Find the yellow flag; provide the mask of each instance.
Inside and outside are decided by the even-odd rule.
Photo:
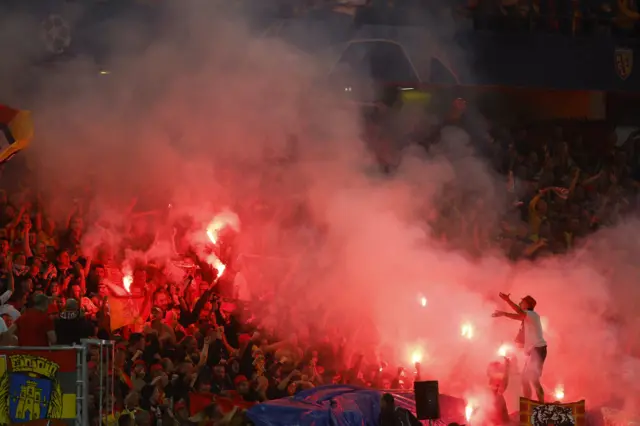
[[[14,155],[29,145],[34,135],[34,131],[32,117],[30,111],[14,109],[0,104],[0,134],[3,135],[9,145],[0,147],[0,164],[6,162]]]

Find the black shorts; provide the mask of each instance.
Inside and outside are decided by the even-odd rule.
[[[533,348],[529,353],[523,370],[523,377],[526,377],[528,379],[538,379],[541,377],[543,368],[547,355],[547,346]]]

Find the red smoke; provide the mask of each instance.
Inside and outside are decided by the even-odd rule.
[[[215,215],[227,208],[239,215],[241,227],[237,243],[247,271],[256,267],[253,255],[259,255],[262,279],[246,271],[249,288],[254,296],[269,295],[273,300],[260,314],[264,325],[278,329],[284,339],[295,332],[300,340],[346,339],[350,353],[363,352],[366,363],[397,362],[409,366],[419,356],[427,377],[440,380],[442,392],[465,396],[486,385],[486,367],[515,336],[519,324],[489,317],[499,305],[498,291],[510,293],[516,298],[531,294],[537,299],[550,350],[542,381],[549,393],[562,385],[566,400],[586,399],[593,406],[615,397],[638,398],[637,372],[626,372],[629,343],[638,339],[626,333],[637,323],[638,223],[634,220],[595,236],[591,245],[566,256],[514,264],[489,247],[480,259],[446,249],[427,223],[436,201],[453,181],[482,194],[486,224],[498,220],[503,186],[465,146],[467,135],[457,129],[446,131],[441,145],[448,153],[429,158],[407,151],[397,175],[387,178],[372,172],[373,161],[360,139],[360,117],[357,108],[340,103],[323,84],[331,58],[306,56],[284,42],[252,36],[237,17],[223,14],[213,18],[204,3],[196,6],[172,11],[165,31],[148,49],[133,58],[125,54],[130,26],[116,21],[104,31],[113,52],[111,74],[100,77],[84,57],[39,76],[39,91],[31,105],[13,104],[33,109],[38,136],[28,154],[50,205],[50,214],[64,218],[74,193],[88,188],[95,195],[92,218],[115,225],[106,230],[89,230],[94,248],[102,241],[117,247],[123,237],[115,229],[127,221],[125,211],[135,194],[157,206],[172,205],[168,220],[193,220],[192,245],[207,238],[206,229]],[[158,245],[143,257],[165,260],[173,256],[168,234],[160,236]],[[19,51],[5,55],[21,62]],[[14,66],[5,70],[18,79]],[[609,320],[613,313],[621,320],[617,324]]]

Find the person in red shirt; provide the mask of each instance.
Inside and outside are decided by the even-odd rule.
[[[16,321],[12,326],[17,337],[19,346],[48,346],[55,345],[57,340],[54,322],[48,313],[49,299],[45,294],[36,294],[34,297],[34,307],[29,309],[23,314]]]

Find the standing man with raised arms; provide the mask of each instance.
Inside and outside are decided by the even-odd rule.
[[[530,399],[532,394],[531,389],[535,390],[539,402],[544,403],[544,391],[540,381],[544,363],[547,355],[547,344],[543,336],[543,331],[540,316],[534,310],[537,303],[535,299],[530,296],[525,296],[518,305],[512,301],[509,294],[499,293],[500,298],[507,302],[514,312],[513,313],[496,310],[492,315],[494,317],[506,317],[514,320],[521,321],[521,327],[516,342],[524,348],[527,357],[522,374],[522,384],[523,396]]]

